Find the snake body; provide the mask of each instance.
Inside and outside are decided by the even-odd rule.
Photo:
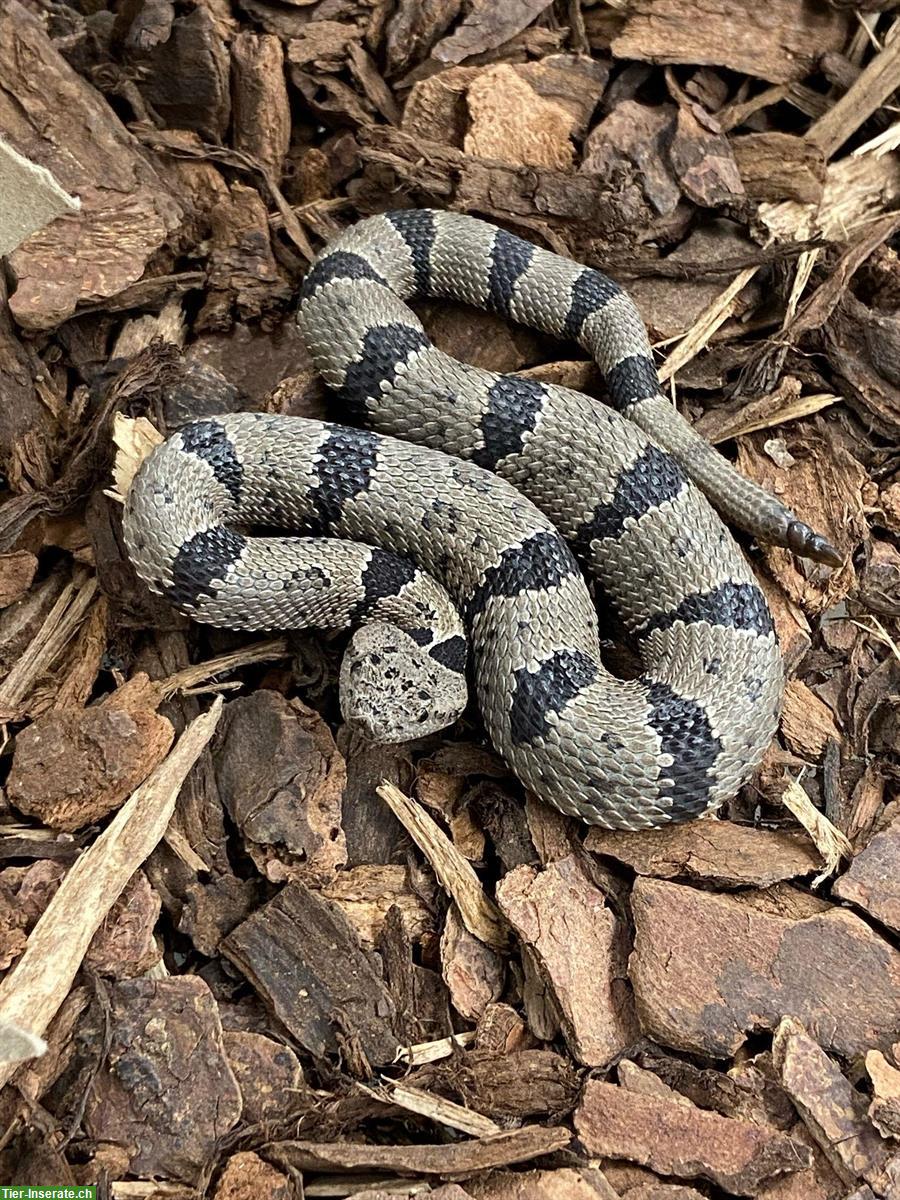
[[[359,626],[341,673],[344,714],[377,737],[394,740],[449,723],[465,702],[466,640],[486,732],[524,786],[565,812],[609,828],[638,829],[693,817],[733,796],[759,762],[778,721],[783,684],[781,660],[770,614],[752,573],[713,507],[755,534],[832,564],[837,552],[769,495],[738,475],[661,397],[644,326],[627,294],[607,277],[471,217],[414,209],[368,218],[328,245],[304,279],[297,317],[306,345],[352,427],[262,414],[231,415],[188,424],[146,459],[125,501],[124,531],[129,554],[146,582],[196,619],[238,628]],[[574,391],[516,376],[500,376],[458,362],[434,348],[406,301],[414,296],[453,297],[578,342],[592,353],[607,383],[610,407]],[[639,679],[619,680],[600,661],[597,610],[575,556],[616,612],[645,664]],[[252,525],[288,530],[303,537],[250,537],[243,530]]]

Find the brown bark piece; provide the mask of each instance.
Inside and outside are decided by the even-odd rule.
[[[866,1115],[867,1099],[854,1088],[820,1046],[795,1019],[786,1017],[777,1030],[773,1045],[773,1057],[784,1087],[834,1170],[847,1186],[854,1186],[862,1177],[881,1194],[884,1169],[891,1155],[891,1148],[880,1136]]]
[[[498,1171],[467,1182],[467,1189],[475,1200],[619,1200],[619,1193],[612,1190],[599,1168],[564,1168],[554,1170],[533,1170],[521,1172]]]
[[[622,1200],[706,1200],[702,1193],[690,1186],[675,1184],[657,1183],[650,1183],[640,1184],[621,1193]]]
[[[9,257],[18,283],[9,305],[18,323],[29,329],[47,329],[70,316],[80,302],[102,300],[139,279],[150,258],[179,223],[180,207],[103,99],[57,53],[38,20],[15,0],[5,0],[0,7],[0,125],[7,140],[22,154],[50,170],[63,188],[81,199],[81,212],[61,218],[31,236]]]
[[[660,216],[673,213],[681,197],[681,190],[675,177],[667,152],[677,114],[675,107],[669,104],[653,107],[630,100],[624,100],[596,125],[586,138],[580,172],[616,180],[619,186],[636,188],[655,214]]]
[[[350,22],[321,19],[306,23],[301,35],[290,39],[287,49],[287,59],[292,66],[303,67],[315,66],[321,69],[331,66],[337,68],[344,63],[351,44],[363,37],[363,30]]]
[[[573,119],[572,135],[577,138],[583,138],[604,91],[609,77],[610,67],[608,62],[582,54],[549,54],[536,61],[513,65],[513,69],[544,99],[552,101],[566,110]]]
[[[25,471],[30,478],[46,482],[51,476],[50,458],[52,442],[57,434],[57,422],[42,399],[35,380],[42,372],[41,363],[33,348],[18,337],[8,302],[11,282],[0,277],[0,383],[3,389],[4,402],[0,407],[0,468],[14,487]],[[38,547],[21,548],[21,553],[34,552]],[[5,645],[0,653],[6,654]]]
[[[241,31],[232,43],[232,93],[235,149],[252,156],[266,168],[277,182],[281,179],[283,163],[290,144],[291,116],[284,70],[284,53],[280,40],[272,35]]]
[[[135,1174],[194,1182],[221,1138],[236,1124],[241,1112],[240,1092],[224,1052],[221,1027],[216,1004],[206,984],[195,975],[165,979],[128,981],[116,985],[111,994],[111,1045],[108,1060],[92,1083],[85,1114],[85,1125],[92,1137],[124,1146],[130,1154],[130,1171]]]
[[[781,717],[781,730],[790,748],[801,757],[816,760],[821,758],[829,740],[841,741],[832,710],[801,680],[793,679],[786,684]]]
[[[661,1044],[714,1057],[729,1057],[742,1045],[749,1030],[774,1029],[785,1012],[799,1017],[824,1047],[849,1057],[889,1043],[900,1019],[900,955],[863,922],[841,908],[799,914],[799,919],[776,912],[774,898],[762,892],[769,910],[738,898],[698,891],[684,886],[639,877],[632,896],[637,939],[629,968],[642,1029]]]
[[[133,978],[142,975],[161,959],[162,953],[154,935],[155,926],[161,911],[161,900],[143,872],[139,871],[133,877],[94,936],[85,956],[85,964],[99,973],[118,979]]]
[[[668,828],[635,833],[590,829],[585,842],[586,849],[615,858],[640,874],[666,879],[681,877],[706,881],[722,887],[758,886],[763,887],[820,869],[822,861],[806,835],[790,831],[754,829],[725,821],[703,819]]]
[[[640,225],[645,209],[633,189],[623,192],[621,186],[589,176],[535,166],[527,171],[492,160],[475,159],[447,146],[418,139],[386,127],[370,126],[358,131],[362,159],[395,169],[402,182],[420,188],[433,202],[506,220],[519,216],[532,218],[536,208],[546,222],[568,226],[580,224],[594,236],[610,235]]]
[[[505,978],[504,964],[497,952],[469,933],[462,921],[455,905],[450,905],[441,939],[442,974],[449,991],[454,1007],[465,1019],[475,1021],[481,1017],[489,1004],[499,999]]]
[[[52,828],[64,831],[76,830],[113,812],[165,757],[175,736],[171,723],[155,711],[161,698],[155,686],[139,674],[101,703],[83,710],[50,712],[25,728],[18,736],[7,788],[10,801],[22,812],[35,816]]]
[[[575,1117],[576,1132],[589,1154],[599,1157],[623,1158],[648,1166],[659,1174],[689,1179],[705,1178],[727,1191],[742,1195],[754,1195],[767,1178],[804,1168],[812,1160],[809,1152],[785,1135],[747,1122],[729,1118],[679,1102],[635,1093],[605,1082],[589,1079]]]
[[[614,57],[662,63],[695,63],[725,67],[776,83],[799,80],[809,73],[823,53],[843,50],[848,28],[847,16],[825,6],[811,6],[803,0],[772,0],[757,8],[749,7],[741,0],[693,0],[689,6],[681,0],[639,0],[628,8],[624,29],[611,41]]]
[[[448,1063],[423,1068],[413,1081],[419,1086],[450,1094],[461,1103],[477,1112],[500,1121],[543,1117],[558,1118],[571,1111],[577,1100],[580,1085],[577,1072],[569,1060],[549,1050],[525,1049],[499,1054],[489,1050],[472,1049]]]
[[[574,122],[568,111],[553,101],[544,99],[508,65],[501,64],[479,74],[470,84],[466,95],[471,124],[462,146],[467,154],[519,165],[543,166],[565,171],[573,163],[574,149],[570,139]]]
[[[232,1155],[228,1160],[218,1180],[214,1193],[214,1200],[254,1200],[261,1196],[276,1200],[293,1200],[296,1191],[290,1178],[252,1152],[246,1151]]]
[[[406,102],[401,123],[401,130],[413,137],[451,145],[461,150],[468,126],[469,115],[466,97],[469,85],[480,73],[480,69],[473,67],[451,67],[413,85]]]
[[[232,818],[248,839],[264,847],[282,848],[301,858],[312,871],[329,878],[347,858],[341,826],[341,799],[347,771],[330,732],[319,715],[298,701],[289,702],[276,692],[261,690],[226,705],[221,741],[215,753],[216,780]]]
[[[306,1083],[301,1065],[294,1051],[289,1047],[261,1034],[247,1031],[226,1031],[223,1036],[224,1048],[239,1087],[242,1099],[242,1121],[246,1124],[253,1124],[281,1118],[313,1101],[313,1093]]]
[[[387,70],[390,76],[400,76],[415,63],[421,61],[459,13],[462,0],[400,0],[388,19],[385,29],[385,39]]]
[[[403,1182],[392,1181],[391,1185],[387,1188],[365,1186],[359,1191],[355,1191],[346,1196],[346,1200],[415,1200],[423,1193],[418,1185],[412,1184],[407,1188]],[[429,1189],[426,1194],[433,1200],[472,1200],[472,1194],[454,1182]],[[396,1190],[399,1185],[401,1191]]]
[[[28,551],[22,550],[0,556],[0,608],[5,608],[22,598],[30,589],[38,564],[36,556]]]
[[[465,18],[450,35],[439,42],[432,51],[432,57],[443,63],[458,63],[470,57],[499,47],[526,28],[538,14],[548,7],[547,0],[508,0],[500,6],[491,0],[473,0]]]
[[[209,883],[195,881],[187,885],[184,894],[184,902],[178,924],[179,931],[189,937],[200,953],[212,957],[217,954],[220,941],[254,910],[261,898],[261,889],[257,881],[240,879],[229,873],[214,876]],[[190,839],[192,849],[197,849],[197,843]]]
[[[21,904],[4,883],[0,885],[0,969],[4,970],[12,964],[24,951],[27,940],[26,927],[29,922]]]
[[[197,330],[229,329],[233,321],[232,308],[243,320],[266,317],[280,310],[290,293],[290,288],[284,280],[271,246],[266,206],[256,190],[234,182],[227,199],[223,198],[212,210],[212,248],[210,256],[209,288],[204,306],[196,321]]]
[[[896,1139],[900,1138],[900,1070],[886,1059],[880,1051],[872,1050],[866,1056],[866,1069],[872,1083],[873,1097],[868,1109],[868,1114],[873,1124],[884,1137]],[[895,1056],[899,1047],[896,1043],[893,1049]]]
[[[697,205],[713,208],[743,197],[744,187],[728,141],[701,106],[681,104],[679,108],[668,157],[683,194]]]
[[[393,1031],[394,1005],[382,979],[379,958],[363,948],[339,908],[320,899],[298,882],[290,884],[237,928],[222,943],[222,952],[241,970],[301,1045],[318,1058],[339,1050],[338,1031],[357,1042],[370,1067],[392,1062],[399,1046]]]
[[[767,1181],[758,1192],[758,1200],[847,1200],[845,1185],[833,1169],[802,1121],[795,1121],[790,1131],[791,1139],[813,1152],[813,1162],[810,1167]]]
[[[896,933],[900,933],[900,819],[896,819],[886,830],[876,834],[862,851],[856,855],[845,874],[838,879],[833,890],[836,896],[861,908]]]
[[[571,1140],[571,1131],[562,1127],[544,1127],[527,1125],[517,1129],[453,1144],[379,1145],[346,1142],[336,1143],[304,1141],[284,1142],[266,1146],[267,1157],[305,1171],[388,1171],[440,1177],[459,1177],[530,1160],[565,1148]]]
[[[195,131],[208,140],[220,143],[227,130],[231,113],[229,58],[222,38],[208,7],[201,5],[174,20],[167,39],[156,46],[141,64],[142,69],[138,75],[138,86],[145,100],[163,118],[168,126]]]
[[[433,930],[433,918],[422,899],[410,885],[406,868],[399,865],[382,865],[371,863],[341,871],[318,889],[323,897],[339,906],[356,931],[363,945],[375,947],[391,908],[397,908],[408,938],[417,943]]]
[[[389,911],[377,945],[384,967],[384,975],[397,1012],[396,1032],[400,1041],[406,1046],[436,1040],[449,1035],[452,1031],[449,1000],[445,986],[439,974],[416,961],[415,947],[405,928],[405,924],[399,907],[392,907]]]
[[[770,201],[793,200],[803,203],[819,204],[822,198],[826,175],[824,158],[821,152],[804,138],[778,131],[768,131],[763,133],[750,133],[735,137],[731,141],[732,150],[747,194],[754,200]]]
[[[552,863],[540,873],[525,865],[507,874],[497,889],[498,902],[524,944],[532,950],[536,964],[561,1013],[564,1034],[576,1059],[588,1066],[605,1066],[635,1038],[636,1028],[631,997],[625,975],[624,929],[606,904],[604,896],[588,878],[575,854]]]
[[[55,219],[79,208],[79,201],[65,192],[46,168],[29,160],[0,138],[0,193],[3,197],[3,210],[0,216],[0,256],[5,256],[15,249],[29,236]]]

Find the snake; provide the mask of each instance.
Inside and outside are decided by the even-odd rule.
[[[777,728],[784,687],[783,664],[771,613],[747,559],[724,523],[833,567],[842,561],[836,549],[699,436],[661,391],[646,328],[628,292],[607,276],[469,214],[404,208],[367,217],[343,229],[322,250],[303,279],[295,312],[303,342],[332,396],[341,424],[263,412],[230,413],[186,423],[145,458],[126,497],[122,527],[128,555],[145,584],[193,619],[235,629],[353,630],[339,670],[342,718],[372,740],[399,743],[446,728],[465,710],[471,675],[486,735],[524,788],[563,812],[603,828],[637,830],[690,820],[728,802],[754,773]],[[606,401],[526,375],[494,373],[453,359],[431,343],[409,300],[450,298],[581,345],[604,378]],[[608,608],[642,666],[616,675],[603,661],[600,616]]]

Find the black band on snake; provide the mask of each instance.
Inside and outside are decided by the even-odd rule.
[[[716,512],[757,536],[835,566],[837,551],[703,442],[661,394],[644,326],[627,294],[608,278],[468,216],[413,209],[370,218],[347,230],[323,252],[304,280],[297,319],[309,352],[352,427],[260,414],[230,415],[189,424],[146,459],[127,498],[124,525],[128,551],[146,583],[197,620],[243,629],[355,627],[340,679],[343,716],[378,740],[400,740],[445,727],[465,706],[466,642],[486,732],[523,785],[564,812],[608,828],[639,829],[694,817],[732,797],[758,764],[777,724],[783,684],[781,659],[767,606],[747,564]],[[412,296],[453,297],[581,344],[594,357],[607,383],[610,407],[572,390],[463,365],[434,348],[406,301]],[[597,611],[579,561],[639,649],[645,669],[639,679],[619,680],[600,661]],[[252,537],[241,531],[253,526],[283,529],[292,537]]]

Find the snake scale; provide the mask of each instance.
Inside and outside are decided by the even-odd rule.
[[[769,495],[738,474],[661,396],[647,335],[633,302],[610,278],[467,215],[406,209],[369,218],[345,230],[323,251],[303,281],[297,319],[314,364],[336,396],[346,426],[253,412],[188,423],[145,460],[126,499],[123,528],[129,554],[144,581],[197,620],[237,628],[356,628],[340,670],[344,717],[376,739],[397,740],[445,727],[466,705],[467,644],[485,731],[523,785],[564,812],[608,828],[640,829],[694,817],[732,797],[760,761],[777,725],[783,686],[781,657],[767,604],[721,516],[759,537],[834,566],[838,552]],[[578,343],[593,356],[605,379],[609,406],[562,387],[464,365],[433,347],[406,301],[415,296],[452,297]],[[611,674],[601,662],[597,610],[579,561],[639,651],[644,673],[627,681]],[[249,528],[284,531],[291,536],[249,536]]]

